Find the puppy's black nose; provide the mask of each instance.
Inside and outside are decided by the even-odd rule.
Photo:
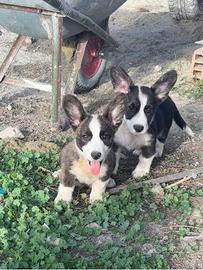
[[[135,125],[133,126],[136,132],[140,132],[145,128],[141,125]]]
[[[101,156],[101,153],[99,152],[95,152],[97,151],[93,152],[92,151],[91,155],[94,160],[98,160]]]

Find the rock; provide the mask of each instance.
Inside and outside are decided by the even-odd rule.
[[[153,246],[153,245],[149,243],[145,243],[142,247],[141,249],[144,255],[149,256],[149,257],[155,255],[156,254],[156,250]]]
[[[164,190],[161,186],[160,184],[156,184],[156,185],[152,187],[151,191],[150,191],[153,196],[154,199],[156,203],[160,203],[163,199],[164,195]]]
[[[116,186],[116,183],[114,179],[112,178],[110,178],[108,184],[107,183],[107,188],[112,188]]]
[[[155,222],[151,222],[147,224],[146,223],[145,230],[145,235],[148,237],[154,237],[163,238],[165,236],[164,231],[161,225],[160,225]]]
[[[52,239],[50,238],[52,237],[47,237],[47,243],[54,246],[59,246],[61,239],[60,238]]]
[[[193,211],[189,219],[191,223],[201,225],[203,224],[203,197],[191,197],[190,200],[190,202],[193,208]]]
[[[29,45],[32,44],[32,39],[30,37],[26,37],[25,40],[25,44]]]
[[[10,112],[13,108],[11,104],[8,104],[7,108]]]
[[[96,245],[99,246],[105,244],[107,242],[113,242],[113,239],[111,235],[109,234],[105,235],[101,235],[96,238]]]
[[[10,126],[0,132],[0,137],[1,139],[12,138],[16,138],[23,139],[24,137],[24,136],[18,127],[12,127]]]
[[[154,69],[156,72],[160,72],[162,69],[163,68],[159,65],[156,65],[154,68]]]
[[[86,227],[91,228],[98,228],[98,229],[102,227],[100,226],[95,222],[93,222],[87,225],[86,226]]]
[[[50,229],[48,225],[45,223],[42,225],[43,229],[48,230]]]
[[[161,246],[162,245],[168,241],[169,239],[167,235],[163,236],[163,237],[160,241]]]
[[[203,210],[203,197],[199,196],[194,196],[196,197],[191,197],[190,200],[190,202],[193,208],[194,207],[196,209],[198,209]]]

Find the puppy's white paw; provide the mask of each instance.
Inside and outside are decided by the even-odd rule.
[[[148,173],[149,175],[149,170],[147,170],[147,169],[142,167],[138,165],[132,173],[133,178],[138,178],[146,176]]]
[[[60,168],[59,170],[58,170],[54,172],[53,172],[52,176],[55,178],[59,178],[59,177],[61,170]]]
[[[164,144],[157,140],[156,147],[156,157],[162,157],[164,148]]]
[[[107,184],[108,186],[108,181],[109,180],[105,181],[98,180],[96,181],[92,184],[92,189],[90,195],[90,203],[94,203],[93,202],[102,200],[102,195],[105,191]]]
[[[141,152],[141,150],[137,150],[137,149],[133,151],[133,155],[138,155],[139,156]]]
[[[65,187],[64,185],[60,184],[59,187],[57,196],[54,201],[55,204],[59,202],[60,201],[64,201],[68,203],[70,203],[72,200],[72,195],[74,188],[75,187]]]
[[[116,186],[116,183],[114,179],[113,178],[109,178],[109,180],[107,186],[108,188],[112,188]]]
[[[72,199],[71,197],[71,199],[60,195],[58,194],[54,201],[55,205],[56,204],[61,201],[63,201],[67,203],[70,203]]]
[[[190,137],[194,137],[195,135],[195,134],[189,126],[187,126],[185,127],[185,131]]]
[[[97,193],[93,192],[93,194],[91,191],[90,198],[90,204],[91,204],[97,201],[101,201],[102,199],[102,193]]]

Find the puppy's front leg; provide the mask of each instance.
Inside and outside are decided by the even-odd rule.
[[[59,174],[60,182],[58,190],[58,193],[54,201],[54,203],[58,203],[60,201],[64,201],[68,203],[70,203],[72,200],[72,194],[74,190],[75,186],[74,185],[74,178],[69,172],[67,169],[64,169],[62,168]]]
[[[133,178],[143,177],[143,176],[147,175],[150,171],[151,165],[153,160],[155,156],[155,143],[151,144],[153,145],[147,146],[146,146],[141,149],[142,151],[139,157],[139,161],[135,169],[132,173]]]
[[[64,186],[61,182],[58,189],[58,193],[54,201],[54,203],[58,203],[60,201],[64,201],[68,203],[70,203],[72,200],[72,194],[74,190],[74,186],[70,187],[71,186]]]
[[[116,175],[119,167],[119,164],[121,156],[121,148],[119,147],[115,153],[116,159],[116,164],[114,169],[113,174]]]
[[[92,189],[90,195],[90,203],[92,203],[99,200],[102,200],[102,194],[105,192],[107,184],[108,184],[109,180],[105,181],[99,180],[99,179],[95,181],[92,185]]]

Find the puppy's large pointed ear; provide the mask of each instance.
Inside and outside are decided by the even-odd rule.
[[[122,93],[121,94],[117,94],[115,98],[109,103],[103,115],[104,117],[110,121],[113,127],[117,129],[120,125],[122,121],[126,109],[127,99],[127,95],[126,95]]]
[[[129,91],[130,86],[134,84],[133,83],[131,79],[124,69],[121,69],[123,68],[117,66],[113,66],[110,70],[110,75],[113,86],[116,92],[127,94]]]
[[[81,103],[75,96],[71,95],[65,95],[63,99],[63,108],[68,118],[70,124],[74,130],[80,125],[81,121],[85,120],[86,114],[83,107]]]
[[[169,92],[172,88],[176,82],[177,80],[177,73],[175,70],[171,70],[166,73],[151,87],[151,89],[154,93],[158,101],[160,102],[164,101],[167,97],[169,93]]]

